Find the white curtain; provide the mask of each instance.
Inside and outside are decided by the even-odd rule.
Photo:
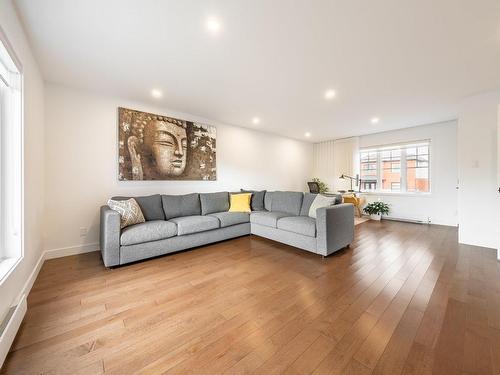
[[[314,144],[313,173],[314,177],[318,177],[328,185],[331,192],[335,192],[339,190],[346,190],[350,189],[350,181],[338,178],[343,174],[355,177],[359,172],[359,163],[357,162],[359,158],[359,137],[348,138],[322,142]],[[353,182],[353,189],[357,189]]]

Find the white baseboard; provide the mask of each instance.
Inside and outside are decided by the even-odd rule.
[[[9,311],[3,322],[0,322],[0,367],[2,366],[5,359],[15,338],[16,335],[27,310],[26,295],[22,294],[19,298],[18,303],[12,306]]]
[[[93,243],[89,244],[78,245],[69,247],[45,250],[45,259],[51,259],[56,258],[73,255],[81,254],[100,250],[99,249],[99,243]]]
[[[19,306],[16,309],[16,313],[8,323],[9,327],[5,332],[6,337],[0,340],[0,368],[2,366],[8,352],[26,312],[27,308],[26,303],[26,298],[30,292],[45,260],[46,251],[45,251],[40,254],[40,256],[28,278],[22,288],[18,296],[13,302],[12,306]]]
[[[27,297],[40,271],[45,260],[45,250],[40,256],[34,268],[30,274],[22,289],[20,294],[15,304],[19,302],[23,295]]]

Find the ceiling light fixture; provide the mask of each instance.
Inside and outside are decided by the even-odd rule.
[[[373,117],[371,120],[372,125],[373,124],[375,124],[379,123],[380,119],[377,117]]]
[[[221,28],[221,24],[216,17],[208,17],[206,21],[206,26],[207,30],[213,34],[217,34],[220,30]]]
[[[261,124],[260,123],[261,121],[259,117],[255,117],[252,119],[252,123],[255,125]]]
[[[330,89],[326,90],[324,96],[326,100],[330,100],[334,98],[336,96],[336,92],[334,90]]]
[[[303,135],[308,138],[311,136],[311,133],[309,132],[307,132]]]
[[[154,90],[151,90],[151,95],[155,98],[161,98],[163,94],[162,94],[161,90],[156,89],[152,89]]]

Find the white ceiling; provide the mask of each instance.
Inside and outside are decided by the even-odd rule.
[[[71,0],[15,0],[46,81],[152,103],[225,123],[259,129],[303,140],[305,131],[311,132],[313,141],[370,133],[451,119],[458,116],[458,104],[463,97],[500,87],[500,0],[494,0],[250,0]],[[215,36],[207,32],[205,23],[208,16],[218,17],[223,29]],[[327,88],[334,88],[338,95],[330,102],[323,98]],[[150,92],[154,87],[164,92],[162,99],[153,99]],[[255,115],[262,119],[258,126],[251,123]],[[375,125],[369,121],[375,115],[381,121]]]

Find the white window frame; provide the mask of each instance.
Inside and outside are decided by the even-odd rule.
[[[22,65],[14,50],[8,40],[2,28],[0,26],[0,41],[1,45],[0,56],[0,78],[7,87],[14,87],[18,92],[17,102],[15,102],[15,122],[19,125],[19,129],[15,128],[11,128],[9,132],[14,137],[15,143],[13,147],[12,154],[8,154],[13,160],[15,166],[7,172],[3,167],[1,160],[4,151],[0,149],[0,189],[3,187],[3,181],[10,180],[6,178],[7,173],[12,173],[10,177],[13,184],[9,191],[15,195],[14,206],[15,214],[6,219],[5,214],[4,207],[2,203],[3,198],[0,199],[0,223],[2,227],[0,229],[0,286],[4,283],[24,257],[24,89],[23,70]],[[5,223],[8,222],[12,224],[10,236],[15,238],[15,248],[4,249],[5,241]],[[4,134],[5,129],[3,127],[0,131],[0,137]],[[0,118],[0,126],[4,126],[3,119]],[[2,139],[0,138],[0,146],[2,146]],[[0,112],[0,117],[4,114]]]
[[[369,190],[365,191],[361,190],[361,193],[365,194],[386,195],[407,195],[430,196],[432,192],[432,181],[431,177],[432,173],[431,166],[432,144],[430,139],[424,139],[424,140],[375,146],[366,147],[359,149],[359,156],[358,160],[360,173],[362,171],[361,166],[361,154],[365,152],[377,152],[377,169],[376,190]],[[429,192],[407,191],[407,156],[406,152],[407,148],[412,147],[424,146],[424,145],[428,147],[428,176]],[[383,170],[381,156],[381,152],[384,151],[394,150],[395,149],[401,149],[400,164],[400,191],[382,190],[382,184]],[[361,180],[364,180],[361,175]]]

